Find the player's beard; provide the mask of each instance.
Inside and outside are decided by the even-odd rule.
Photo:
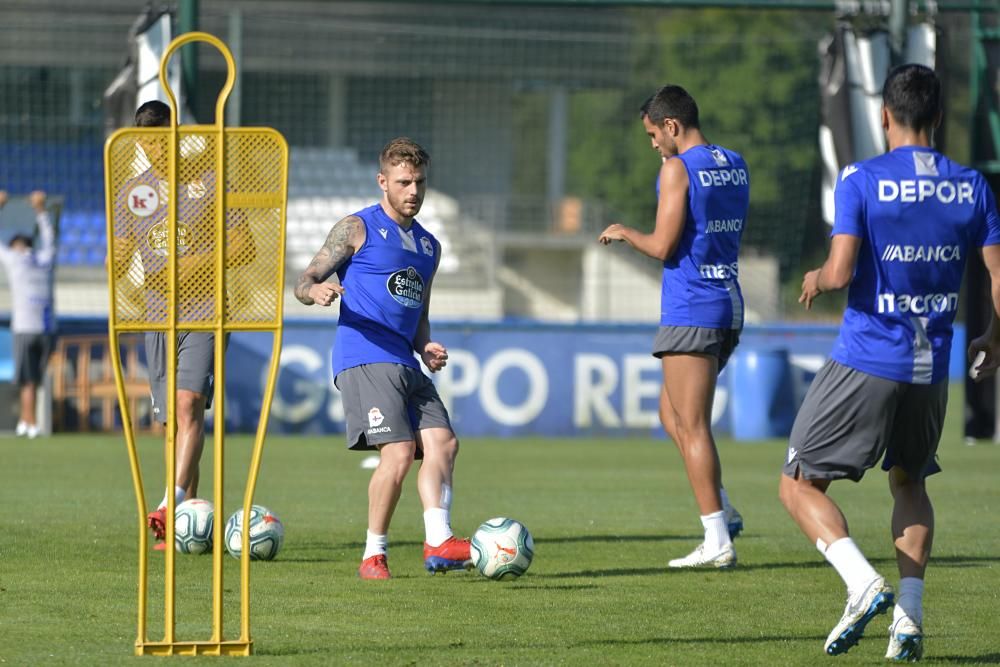
[[[389,203],[396,213],[405,218],[412,218],[416,216],[422,205],[423,198],[419,197],[414,200],[406,195],[399,198],[389,197]]]

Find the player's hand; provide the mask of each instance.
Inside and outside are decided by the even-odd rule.
[[[1,208],[7,203],[8,199],[8,193],[4,190],[0,190],[0,208]]]
[[[625,236],[624,235],[627,228],[623,224],[615,223],[608,226],[599,236],[599,242],[602,244],[607,245],[614,241],[625,241]]]
[[[337,297],[344,294],[344,288],[340,285],[324,282],[314,284],[309,288],[308,295],[316,305],[329,306],[335,301]]]
[[[439,343],[431,341],[427,343],[421,353],[421,358],[428,369],[432,372],[437,372],[447,365],[448,354],[447,349]]]
[[[972,340],[968,349],[968,358],[971,363],[969,375],[975,382],[979,382],[988,377],[992,377],[1000,366],[1000,343],[993,341],[991,335],[983,335]]]
[[[30,193],[29,198],[30,205],[38,212],[40,213],[45,211],[46,197],[46,192],[39,190],[37,190]]]
[[[817,269],[807,272],[804,276],[802,284],[802,292],[798,300],[799,303],[803,303],[807,310],[810,309],[813,301],[821,292],[818,285],[818,282],[821,269]]]

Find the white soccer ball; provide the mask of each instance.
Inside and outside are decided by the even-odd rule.
[[[175,547],[177,552],[189,554],[199,554],[210,552],[213,546],[214,512],[213,503],[207,500],[195,498],[184,501],[176,507],[175,516]]]
[[[249,548],[251,560],[273,560],[278,553],[282,545],[284,537],[284,530],[282,522],[275,514],[265,507],[260,505],[253,505],[250,513],[249,530]],[[225,541],[228,552],[235,558],[240,558],[242,551],[243,510],[241,509],[231,515],[226,525]]]
[[[488,520],[477,529],[471,541],[471,556],[474,564],[481,574],[495,580],[514,579],[524,574],[532,562],[534,551],[533,538],[523,524],[513,519],[500,517]]]

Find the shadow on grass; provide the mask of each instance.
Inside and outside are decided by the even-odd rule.
[[[924,658],[923,662],[958,664],[1000,664],[1000,653],[995,652],[976,656],[933,656]]]
[[[939,557],[931,554],[929,566],[942,565],[950,567],[985,567],[995,564],[1000,564],[1000,558],[993,556],[947,556]]]
[[[533,541],[537,544],[580,543],[585,542],[607,542],[611,543],[628,542],[649,542],[672,541],[694,541],[703,538],[703,535],[578,535],[574,536],[547,538],[537,538]]]
[[[602,570],[587,570],[572,572],[560,572],[548,574],[534,574],[532,578],[546,579],[583,578],[608,577],[631,576],[656,575],[663,574],[666,570],[666,566],[661,567],[645,568],[621,568]]]
[[[366,542],[351,542],[332,545],[329,547],[333,549],[356,550],[364,550],[366,546]],[[413,546],[423,547],[423,542],[421,541],[392,541],[389,547],[415,547]]]
[[[523,580],[515,582],[493,582],[483,577],[479,578],[469,583],[496,586],[498,585],[503,586],[505,590],[518,591],[531,591],[533,595],[537,591],[543,592],[552,591],[568,591],[591,590],[599,588],[596,584],[579,584],[537,585],[523,582]],[[535,579],[536,575],[529,575],[531,579]]]
[[[811,641],[826,641],[826,635],[782,635],[780,636],[759,636],[737,637],[725,636],[703,637],[654,637],[633,640],[617,639],[608,639],[580,642],[581,645],[604,646],[649,645],[684,644],[744,644],[768,642]]]
[[[938,558],[932,555],[930,564],[931,568],[937,565],[945,567],[964,568],[974,568],[989,567],[993,564],[1000,564],[1000,558],[983,556],[951,556]],[[825,560],[794,562],[747,562],[741,560],[737,566],[735,571],[744,570],[802,569],[823,568],[829,567]],[[887,568],[895,566],[896,562],[895,558],[872,558],[868,560],[872,565]]]

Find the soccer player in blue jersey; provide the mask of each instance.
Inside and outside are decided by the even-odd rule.
[[[699,509],[704,530],[704,540],[690,555],[669,561],[670,568],[712,567],[732,568],[738,560],[731,540],[743,528],[742,519],[730,504],[722,482],[721,465],[711,429],[711,415],[717,377],[736,346],[743,326],[743,299],[738,280],[738,254],[749,205],[749,178],[747,164],[737,152],[709,143],[700,130],[697,103],[682,87],[668,84],[643,103],[639,114],[653,147],[662,159],[657,187],[658,203],[654,230],[648,234],[620,224],[611,224],[598,238],[602,244],[623,240],[636,250],[663,263],[660,328],[654,343],[653,354],[661,359],[663,378],[659,412],[662,424],[679,449]]]
[[[444,368],[449,354],[442,344],[432,341],[428,316],[432,282],[441,258],[440,243],[415,220],[426,192],[429,157],[425,150],[408,138],[390,140],[380,154],[378,183],[384,193],[380,202],[338,221],[295,287],[295,296],[305,305],[329,306],[341,296],[340,316],[332,359],[335,382],[342,395],[345,409],[348,447],[354,450],[379,450],[380,461],[369,484],[368,532],[359,575],[362,579],[388,579],[387,532],[406,476],[415,458],[422,458],[417,483],[425,523],[424,566],[432,572],[466,568],[470,563],[470,541],[454,537],[450,524],[453,469],[459,446],[446,410],[431,380],[421,372],[415,352],[432,373]],[[336,272],[340,285],[325,282]]]
[[[812,383],[794,425],[780,482],[780,498],[799,527],[842,577],[847,589],[847,608],[825,642],[825,653],[837,656],[856,644],[870,620],[894,604],[894,592],[849,536],[846,518],[826,492],[833,479],[857,480],[881,458],[893,499],[892,530],[900,579],[886,657],[898,660],[919,660],[923,649],[923,580],[931,549],[935,521],[924,478],[941,470],[935,458],[946,408],[949,356],[960,285],[968,252],[980,250],[992,280],[994,307],[1000,313],[1000,227],[994,196],[980,173],[953,162],[933,149],[933,132],[941,120],[940,83],[934,71],[921,65],[904,65],[891,71],[883,87],[882,123],[888,139],[889,153],[843,168],[835,192],[835,218],[829,255],[823,266],[804,275],[800,301],[808,308],[821,293],[850,286],[842,327],[831,356]],[[989,348],[990,339],[977,343]]]

